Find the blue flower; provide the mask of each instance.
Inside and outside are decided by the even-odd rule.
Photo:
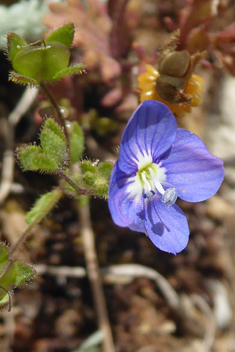
[[[153,100],[146,100],[137,108],[130,119],[122,136],[119,157],[113,169],[110,180],[108,204],[114,223],[122,227],[128,227],[132,230],[145,233],[158,249],[175,254],[184,249],[188,243],[189,231],[187,220],[183,212],[175,203],[177,197],[190,202],[197,202],[205,200],[215,194],[223,181],[224,173],[223,162],[211,154],[198,136],[184,129],[177,129],[177,124],[174,116],[164,104]]]

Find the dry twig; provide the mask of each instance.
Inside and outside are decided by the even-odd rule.
[[[82,206],[78,205],[78,210],[80,222],[80,230],[83,241],[86,262],[87,268],[87,273],[89,278],[93,293],[94,302],[97,313],[98,318],[99,328],[104,333],[103,346],[103,352],[115,352],[111,328],[109,321],[107,309],[102,284],[98,263],[95,246],[94,238],[94,234],[92,228],[90,216],[89,203]]]
[[[201,296],[195,294],[190,296],[195,306],[197,306],[204,314],[206,318],[207,323],[206,326],[204,338],[202,342],[202,351],[205,352],[209,352],[213,346],[214,340],[215,340],[216,328],[215,319],[212,311],[209,305],[208,304]]]
[[[17,125],[21,118],[27,111],[30,107],[34,101],[38,93],[38,88],[33,88],[27,87],[24,92],[16,107],[11,113],[8,118],[6,122],[5,141],[6,149],[3,156],[3,163],[1,179],[0,192],[0,205],[4,202],[10,191],[13,180],[14,170],[14,138],[15,126]]]
[[[115,265],[104,268],[100,270],[105,282],[116,284],[129,284],[133,279],[143,277],[147,278],[154,281],[165,299],[168,305],[180,320],[181,325],[187,328],[186,330],[195,335],[205,336],[204,337],[202,344],[203,351],[209,351],[213,344],[215,333],[215,322],[210,308],[206,302],[198,295],[187,296],[187,300],[193,310],[196,305],[209,320],[205,330],[200,326],[197,323],[191,316],[191,310],[187,312],[187,306],[181,298],[165,278],[155,270],[138,264],[124,264],[122,265]],[[59,280],[64,279],[67,277],[72,277],[81,278],[86,276],[86,270],[81,267],[57,267],[42,265],[36,265],[34,266],[38,274],[45,274],[46,273],[57,276]],[[92,263],[94,253],[89,249],[89,270],[92,270],[92,286],[95,293],[96,304],[101,304],[95,288],[94,281],[97,280],[96,268],[94,271],[94,266],[99,264]],[[86,241],[89,242],[88,238],[87,231],[82,234],[86,237]],[[89,247],[94,245],[94,239],[89,245]],[[87,230],[91,231],[88,227]]]

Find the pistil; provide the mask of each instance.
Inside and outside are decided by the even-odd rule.
[[[177,192],[175,188],[169,188],[165,190],[162,185],[161,181],[158,176],[158,170],[159,166],[155,164],[151,164],[146,167],[138,172],[143,189],[144,193],[144,198],[147,199],[152,199],[158,192],[161,196],[161,199],[163,203],[164,203],[169,207],[173,205],[176,201],[178,196]]]

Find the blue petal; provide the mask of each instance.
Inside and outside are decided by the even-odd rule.
[[[186,130],[182,129],[178,129],[175,141],[170,150],[163,156],[162,165],[167,171],[167,181],[171,186],[175,187],[180,198],[187,201],[194,202],[202,201],[210,197],[216,193],[220,186],[223,180],[224,174],[223,162],[219,159],[210,153],[200,138]]]
[[[155,198],[154,197],[153,201],[148,203],[146,214],[146,222],[145,226],[150,239],[154,244],[158,248],[163,251],[168,252],[175,254],[181,252],[187,245],[189,237],[189,230],[187,220],[184,214],[180,208],[176,205],[169,207],[165,204]]]
[[[146,200],[141,196],[138,202],[134,202],[133,198],[129,198],[128,187],[130,183],[130,177],[119,168],[119,164],[118,161],[115,165],[111,175],[108,204],[113,221],[118,225],[122,227],[128,227],[132,230],[144,233],[148,235],[155,246],[164,251],[175,254],[183,250],[187,245],[189,234],[188,224],[184,214],[178,206],[167,207],[159,198],[155,197],[151,200]]]
[[[144,228],[143,223],[144,223],[138,215],[142,211],[144,203],[144,199],[141,195],[139,202],[134,202],[129,193],[127,188],[131,181],[129,176],[125,173],[120,170],[119,166],[119,162],[117,162],[112,170],[109,188],[109,193],[108,204],[111,215],[113,220],[116,225],[123,227],[130,227],[131,224],[136,224],[135,230],[140,232],[144,232]]]
[[[122,170],[128,173],[130,173],[138,171],[137,164],[138,166],[138,156],[141,154],[151,156],[155,162],[166,150],[170,148],[175,139],[177,128],[177,124],[174,116],[168,108],[162,103],[152,100],[147,100],[142,103],[139,106],[132,115],[127,125],[122,137],[119,158],[119,165]]]

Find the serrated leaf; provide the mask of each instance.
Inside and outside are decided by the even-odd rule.
[[[36,146],[29,145],[24,147],[19,148],[16,150],[18,159],[20,164],[24,171],[39,171],[37,170],[47,173],[51,173],[55,172],[58,168],[58,164],[55,161],[48,157],[40,147]]]
[[[76,74],[81,74],[85,72],[85,66],[81,63],[80,63],[73,66],[67,67],[59,71],[53,76],[53,80],[57,80],[61,79],[66,76],[72,76]]]
[[[58,29],[54,30],[51,34],[49,34],[45,40],[46,45],[47,44],[50,42],[59,42],[64,45],[69,49],[71,46],[73,41],[74,35],[74,24],[72,23],[68,23],[70,24],[67,24]]]
[[[70,152],[71,164],[76,164],[74,163],[78,162],[82,155],[84,148],[84,135],[83,131],[81,127],[77,122],[73,123],[73,130],[70,135]]]
[[[58,189],[51,192],[49,192],[41,196],[36,202],[32,209],[27,213],[26,217],[26,221],[29,225],[33,223],[39,223],[48,213],[59,200],[62,196],[62,192]]]
[[[47,119],[46,119],[44,124],[42,128],[42,132],[44,128],[50,129],[48,130],[52,131],[50,132],[58,136],[65,144],[66,146],[66,139],[63,131],[61,127],[56,123],[54,119],[50,118],[49,118]],[[45,146],[44,147],[45,149]]]
[[[42,128],[42,130],[40,136],[41,145],[45,153],[53,162],[57,164],[57,166],[63,162],[64,161],[67,149],[66,137],[65,136],[62,129],[52,118],[48,118],[45,122]]]
[[[20,262],[13,262],[13,263],[9,265],[9,267],[2,277],[0,279],[0,286],[4,287],[5,289],[9,289],[10,284],[11,285],[16,286],[20,286],[34,276],[35,272],[35,270],[30,266]]]
[[[14,82],[15,83],[23,85],[37,86],[38,84],[38,82],[34,79],[20,75],[14,71],[11,71],[9,74],[9,80]]]
[[[15,33],[8,33],[7,38],[7,42],[8,56],[11,61],[13,61],[16,55],[20,52],[21,48],[27,45],[27,43]]]

